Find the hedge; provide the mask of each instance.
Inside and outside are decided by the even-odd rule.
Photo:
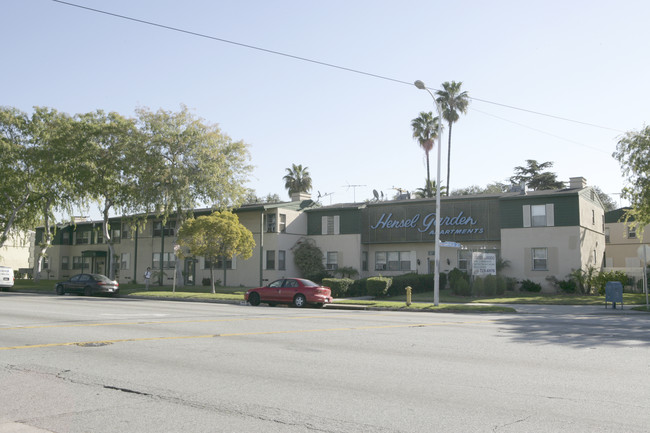
[[[332,297],[337,298],[344,297],[348,296],[348,292],[349,288],[354,284],[354,280],[347,278],[324,278],[322,281],[322,285],[330,288],[332,292]]]

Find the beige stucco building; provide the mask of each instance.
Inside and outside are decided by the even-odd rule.
[[[225,263],[219,262],[217,278],[223,285],[252,287],[287,276],[299,276],[293,257],[292,248],[306,239],[311,239],[322,250],[325,268],[333,273],[342,267],[356,269],[361,277],[380,275],[388,276],[414,272],[432,274],[434,258],[435,199],[421,199],[385,201],[320,206],[304,195],[296,195],[291,202],[247,205],[235,210],[242,224],[252,232],[256,244],[252,257],[246,260],[235,257]],[[502,273],[519,281],[527,279],[542,284],[544,291],[556,291],[550,279],[565,280],[571,271],[591,266],[600,269],[604,264],[606,242],[604,211],[598,196],[582,177],[572,178],[569,188],[550,191],[524,191],[490,195],[458,196],[443,197],[441,201],[441,272],[447,272],[455,268],[471,273],[473,252],[491,252],[508,264]],[[146,267],[154,269],[154,281],[171,284],[176,263],[174,252],[176,222],[172,218],[163,226],[161,220],[152,215],[140,230],[133,231],[119,218],[111,218],[117,278],[120,282],[141,281]],[[108,274],[108,249],[101,236],[101,222],[88,221],[61,227],[49,252],[46,278],[63,279],[85,270]],[[201,284],[210,276],[209,265],[201,256],[181,260],[176,277],[186,284]],[[208,209],[194,211],[196,215],[208,213]]]

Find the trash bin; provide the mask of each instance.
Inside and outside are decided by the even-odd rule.
[[[623,287],[621,282],[617,281],[610,281],[606,283],[605,292],[605,306],[607,309],[607,303],[612,302],[613,309],[616,309],[616,303],[619,302],[622,309],[623,303]]]

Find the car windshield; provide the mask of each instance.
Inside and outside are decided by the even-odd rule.
[[[315,287],[319,285],[310,280],[304,279],[299,279],[303,286],[311,287]]]
[[[103,275],[99,274],[92,274],[93,279],[97,280],[95,281],[110,282],[111,280],[109,278]]]

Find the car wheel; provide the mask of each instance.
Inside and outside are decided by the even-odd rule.
[[[91,296],[92,294],[92,288],[90,287],[85,287],[84,291],[84,295],[87,296]]]
[[[60,296],[65,294],[65,291],[63,286],[61,285],[57,285],[56,288],[56,294]]]
[[[261,302],[259,293],[254,292],[249,295],[249,300],[248,298],[249,303],[253,306],[258,306],[260,303]]]
[[[299,294],[294,297],[293,304],[295,307],[300,308],[304,307],[306,304],[307,303],[306,298],[303,294]]]

